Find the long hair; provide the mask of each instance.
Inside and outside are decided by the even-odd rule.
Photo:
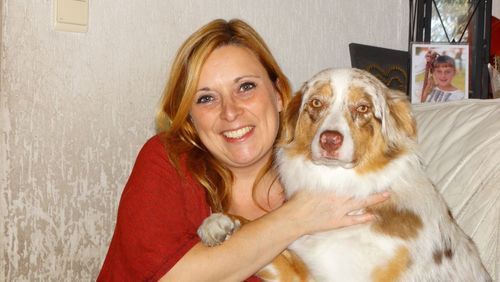
[[[283,73],[260,35],[250,26],[242,20],[236,19],[228,21],[218,19],[210,22],[192,34],[179,49],[171,67],[170,73],[156,117],[157,132],[162,135],[168,150],[170,159],[179,172],[180,159],[182,155],[186,155],[186,162],[190,172],[198,183],[206,189],[208,202],[214,212],[220,212],[228,209],[233,181],[233,174],[208,151],[201,141],[189,116],[190,110],[202,67],[210,54],[216,49],[222,46],[231,45],[247,48],[253,52],[265,69],[274,86],[281,97],[285,109],[290,98],[291,89],[288,79]],[[259,172],[256,181],[264,176],[272,167],[272,160],[269,160],[267,165]],[[280,119],[282,119],[283,110],[280,114]],[[281,125],[278,134],[280,135]]]

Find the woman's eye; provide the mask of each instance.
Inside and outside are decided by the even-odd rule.
[[[254,89],[256,86],[256,84],[252,82],[245,82],[240,85],[239,91],[244,92]]]
[[[196,101],[197,104],[203,104],[211,102],[214,100],[214,97],[209,95],[201,95],[203,96],[198,97]]]

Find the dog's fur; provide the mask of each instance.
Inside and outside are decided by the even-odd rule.
[[[444,201],[424,173],[416,151],[416,127],[407,98],[403,93],[389,89],[369,73],[355,69],[333,70],[329,69],[321,72],[306,82],[288,106],[284,128],[284,134],[276,152],[276,164],[288,198],[301,188],[313,191],[329,191],[361,199],[377,192],[391,191],[391,199],[368,210],[378,218],[371,223],[349,227],[302,237],[289,247],[305,262],[314,281],[492,281],[482,264],[475,246],[471,240],[457,225]]]

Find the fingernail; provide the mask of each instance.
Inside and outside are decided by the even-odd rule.
[[[381,194],[385,197],[390,197],[391,194],[388,192],[384,192]]]

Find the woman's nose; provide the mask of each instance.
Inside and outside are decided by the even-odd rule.
[[[231,98],[229,98],[223,100],[221,110],[221,118],[228,121],[232,121],[236,119],[243,111],[242,107],[240,106],[238,102]]]

